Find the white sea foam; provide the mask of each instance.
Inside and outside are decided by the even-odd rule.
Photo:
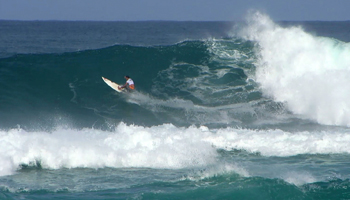
[[[300,154],[350,153],[350,134],[337,132],[302,132],[292,133],[279,130],[253,130],[226,128],[215,130],[211,130],[206,127],[195,127],[181,128],[168,124],[150,127],[121,124],[112,132],[90,129],[77,130],[67,129],[58,129],[52,133],[40,132],[28,132],[21,129],[17,129],[6,131],[0,131],[0,175],[12,174],[22,165],[34,165],[39,162],[43,168],[56,169],[65,167],[69,168],[84,167],[93,168],[112,167],[116,168],[131,167],[141,167],[174,169],[220,165],[220,155],[216,149],[223,149],[227,150],[240,149],[253,153],[259,152],[264,156],[290,156]],[[248,174],[248,172],[238,172],[236,173]]]
[[[312,183],[318,181],[315,177],[308,172],[303,172],[297,171],[299,172],[293,171],[286,173],[282,178],[287,182],[292,183],[292,184],[300,186],[307,183]]]
[[[247,22],[247,26],[241,30],[240,36],[246,39],[256,41],[259,45],[258,53],[261,57],[257,62],[256,81],[259,82],[264,93],[274,98],[278,101],[285,102],[289,109],[295,113],[316,121],[322,124],[350,126],[350,53],[350,44],[339,41],[335,39],[315,36],[306,32],[300,27],[295,27],[283,28],[276,24],[267,16],[258,12],[250,13]]]

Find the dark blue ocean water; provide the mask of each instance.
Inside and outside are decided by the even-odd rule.
[[[45,22],[0,21],[0,199],[349,199],[350,155],[350,80],[350,44],[350,22],[274,22],[266,15],[254,13],[243,22],[72,22],[49,21]],[[100,77],[105,77],[124,85],[124,75],[129,75],[135,82],[136,90],[132,92],[118,93],[106,85]]]

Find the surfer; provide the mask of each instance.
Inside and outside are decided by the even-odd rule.
[[[118,89],[122,89],[127,87],[128,84],[129,87],[127,88],[134,90],[135,88],[133,80],[128,76],[127,75],[123,77],[127,80],[126,83],[122,86],[118,86]]]

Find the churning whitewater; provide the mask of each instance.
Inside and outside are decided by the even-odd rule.
[[[58,129],[49,134],[44,132],[28,132],[16,129],[6,132],[0,132],[1,138],[1,163],[7,163],[1,167],[1,175],[8,175],[13,173],[22,165],[34,166],[40,163],[41,167],[50,169],[87,167],[88,168],[100,168],[107,167],[120,168],[135,167],[176,169],[207,166],[219,162],[217,149],[222,149],[228,151],[239,149],[254,153],[259,153],[263,156],[293,156],[301,154],[317,154],[350,153],[350,135],[346,133],[309,132],[305,131],[292,133],[279,130],[258,131],[252,130],[229,128],[214,130],[209,130],[206,126],[198,127],[179,128],[169,124],[149,127],[121,124],[113,132],[90,129],[74,130],[68,129]]]
[[[256,62],[256,69],[255,79],[261,86],[263,93],[272,97],[277,101],[285,102],[288,108],[294,113],[326,125],[335,125],[350,126],[350,92],[350,82],[349,78],[350,72],[350,45],[334,38],[318,37],[312,35],[306,32],[300,27],[283,28],[277,25],[266,16],[259,13],[255,13],[248,19],[248,26],[241,30],[240,35],[243,38],[258,42],[258,58]]]

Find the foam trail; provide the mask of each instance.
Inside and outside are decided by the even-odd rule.
[[[180,128],[170,124],[149,127],[121,124],[112,132],[90,129],[77,130],[67,129],[58,129],[52,133],[40,132],[28,132],[21,129],[17,129],[6,131],[0,131],[0,175],[6,175],[14,173],[21,165],[35,166],[39,162],[41,167],[50,169],[83,167],[92,168],[114,167],[114,168],[137,167],[177,169],[182,168],[203,167],[216,165],[220,166],[226,161],[221,159],[217,149],[231,150],[240,149],[255,153],[259,152],[264,156],[290,156],[302,154],[350,153],[350,134],[346,132],[302,132],[292,133],[279,130],[255,130],[226,128],[215,130],[211,130],[206,127],[196,127]]]
[[[295,27],[283,28],[274,23],[269,17],[256,11],[250,15],[247,21],[247,26],[240,32],[240,36],[246,39],[256,41],[259,45],[258,53],[260,57],[257,62],[256,81],[259,82],[264,93],[274,98],[278,101],[285,102],[290,110],[295,113],[316,121],[321,124],[350,126],[350,56],[350,44],[339,41],[331,38],[319,37],[307,33],[300,27]]]
[[[130,103],[134,103],[152,111],[153,113],[162,112],[167,112],[171,109],[173,109],[173,113],[176,113],[176,110],[180,112],[172,115],[173,119],[177,121],[181,121],[185,118],[187,122],[190,122],[194,124],[200,122],[201,124],[210,123],[214,121],[217,123],[223,123],[225,124],[234,122],[238,124],[241,123],[238,119],[228,116],[228,111],[234,110],[235,113],[243,112],[247,113],[251,113],[253,115],[254,111],[249,105],[245,104],[239,104],[216,106],[215,107],[196,105],[191,101],[178,98],[174,98],[166,100],[159,99],[152,96],[148,94],[144,94],[136,91],[131,94],[127,96],[126,100]],[[181,114],[185,113],[185,115]]]

